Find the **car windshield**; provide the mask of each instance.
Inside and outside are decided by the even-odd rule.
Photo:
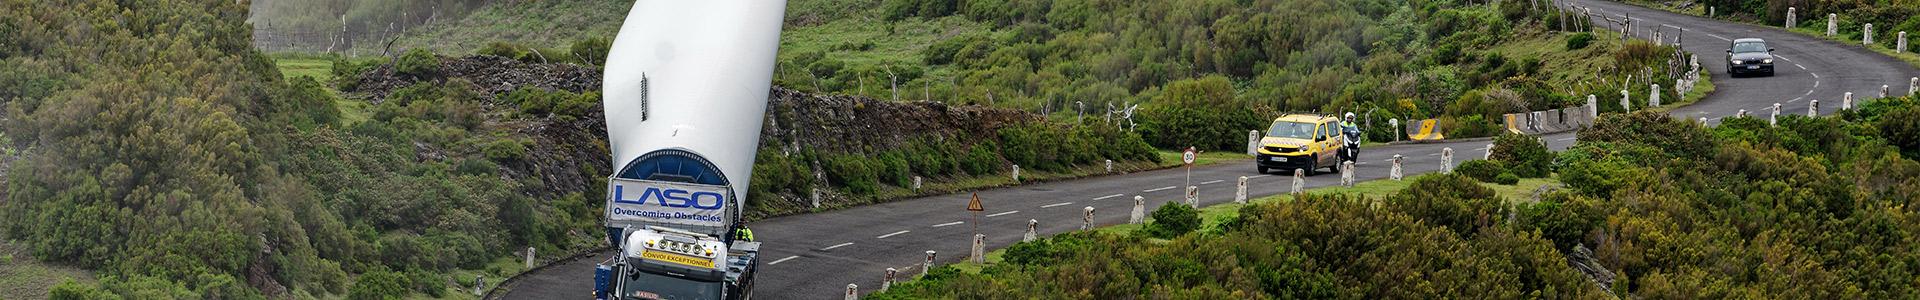
[[[1736,53],[1767,52],[1767,48],[1764,43],[1756,42],[1747,42],[1745,43],[1740,43],[1734,44],[1732,51]]]
[[[1267,136],[1270,137],[1293,138],[1308,139],[1313,136],[1315,125],[1311,123],[1307,123],[1284,121],[1279,121],[1274,123],[1268,131]]]

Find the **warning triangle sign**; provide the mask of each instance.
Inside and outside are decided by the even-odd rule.
[[[973,193],[970,202],[968,203],[967,210],[972,211],[979,212],[984,210],[982,203],[977,193]]]

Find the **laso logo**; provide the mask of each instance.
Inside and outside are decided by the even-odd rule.
[[[644,188],[635,199],[628,199],[624,197],[624,185],[615,185],[613,191],[613,202],[618,203],[645,205],[650,201],[656,202],[659,206],[678,208],[685,208],[689,207],[698,209],[709,210],[720,209],[725,203],[725,196],[719,193],[704,191],[691,191],[675,188],[664,188],[649,186]]]

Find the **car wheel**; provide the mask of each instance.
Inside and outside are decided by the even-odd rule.
[[[1317,174],[1317,161],[1310,161],[1307,167],[1302,171],[1304,176],[1313,176]]]
[[[1265,174],[1269,173],[1269,168],[1264,166],[1258,166],[1257,168],[1258,174],[1265,175]]]

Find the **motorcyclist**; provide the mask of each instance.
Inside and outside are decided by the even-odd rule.
[[[1357,161],[1357,152],[1359,147],[1361,136],[1361,131],[1354,122],[1356,115],[1351,112],[1347,112],[1340,123],[1344,136],[1345,146],[1343,151],[1341,152],[1343,160],[1348,161]]]

